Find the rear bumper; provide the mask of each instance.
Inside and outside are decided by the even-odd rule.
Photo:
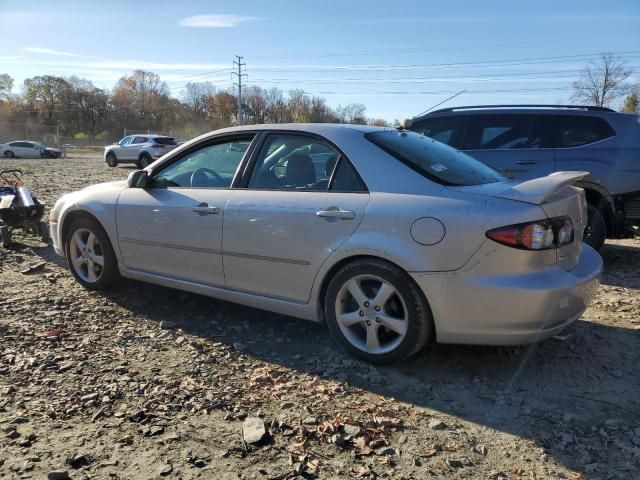
[[[598,253],[584,244],[580,262],[572,271],[565,271],[555,265],[530,273],[521,273],[510,275],[483,275],[476,269],[436,274],[412,273],[414,279],[422,289],[430,304],[434,319],[438,343],[459,343],[489,345],[513,345],[533,343],[556,335],[580,317],[593,299],[598,288],[602,269],[602,260]]]

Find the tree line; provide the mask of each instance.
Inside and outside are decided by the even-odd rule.
[[[76,76],[66,77],[44,75],[25,79],[20,94],[12,94],[14,80],[7,74],[0,74],[0,136],[11,138],[30,137],[29,132],[42,132],[31,137],[43,141],[46,133],[51,142],[60,138],[100,143],[120,139],[125,129],[166,133],[185,140],[205,132],[237,124],[237,97],[233,90],[219,88],[209,81],[186,83],[178,98],[172,97],[167,84],[156,73],[138,70],[129,75],[122,76],[110,90],[98,88],[90,81]],[[309,95],[302,90],[291,90],[285,93],[279,88],[264,89],[258,86],[248,86],[243,91],[244,123],[330,122],[387,125],[386,120],[366,118],[366,106],[357,102],[331,109],[322,97]],[[621,101],[621,111],[640,114],[639,87],[627,82],[633,72],[624,59],[604,52],[598,59],[589,63],[573,84],[573,101],[587,105],[610,106]]]
[[[24,136],[24,126],[33,125],[32,131],[47,131],[51,136],[53,126],[62,138],[108,141],[121,137],[125,128],[171,134],[182,139],[188,139],[205,132],[237,124],[237,95],[231,90],[218,88],[211,82],[187,82],[178,98],[172,97],[167,84],[156,73],[138,70],[129,75],[122,76],[111,90],[98,88],[91,81],[74,76],[64,77],[45,75],[25,79],[21,94],[11,94],[14,80],[7,74],[0,75],[0,128],[6,132],[14,131],[18,138]],[[278,88],[263,89],[257,85],[243,88],[244,123],[329,122],[386,125],[384,120],[366,118],[366,106],[356,103],[331,108],[322,97],[309,95],[302,90],[292,90],[286,93]]]

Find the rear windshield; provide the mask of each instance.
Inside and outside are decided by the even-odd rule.
[[[177,143],[174,138],[166,137],[157,137],[153,139],[155,143],[163,145],[176,145]]]
[[[369,140],[414,170],[432,181],[449,186],[467,186],[498,182],[506,180],[502,175],[492,168],[453,148],[430,138],[414,132],[404,131],[382,131],[365,135]]]

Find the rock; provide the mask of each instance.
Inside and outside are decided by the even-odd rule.
[[[9,423],[10,425],[15,424],[20,424],[27,423],[29,420],[27,418],[19,416],[15,416]]]
[[[166,465],[159,471],[160,476],[165,476],[170,474],[173,470],[172,465]]]
[[[362,428],[358,426],[347,424],[343,424],[343,429],[346,435],[354,437],[360,435],[362,432]]]
[[[146,436],[156,436],[162,434],[164,431],[164,427],[160,426],[152,426],[143,429],[143,434]]]
[[[74,452],[67,460],[67,464],[69,464],[72,468],[76,469],[84,466],[89,465],[90,461],[89,457],[87,455]]]
[[[292,402],[283,402],[281,405],[281,409],[290,409],[294,407],[296,405]]]
[[[308,425],[314,425],[318,423],[317,418],[314,416],[308,416],[303,419],[303,424]]]
[[[447,425],[443,422],[439,420],[435,419],[431,419],[428,424],[430,429],[435,430],[443,430],[447,428]]]
[[[193,463],[196,467],[200,468],[204,468],[207,464],[205,460],[201,459],[196,459]]]
[[[7,431],[6,437],[10,439],[14,439],[20,436],[19,432],[18,432],[14,429]]]
[[[462,461],[454,459],[447,459],[446,461],[447,465],[448,465],[453,468],[460,468],[464,465]]]
[[[257,417],[247,417],[244,422],[242,428],[243,438],[245,442],[250,444],[259,442],[263,438],[266,433],[265,426],[263,420]]]
[[[398,456],[399,454],[398,450],[394,448],[388,447],[383,447],[379,449],[374,452],[378,455],[391,456]]]
[[[34,464],[32,461],[28,460],[23,464],[22,469],[24,471],[29,471],[33,469],[34,468]]]
[[[24,438],[16,444],[20,447],[27,447],[31,446],[31,442],[28,438]]]
[[[81,397],[80,400],[83,403],[89,402],[89,401],[97,399],[99,395],[97,392],[95,392]]]
[[[346,443],[344,438],[340,435],[339,434],[335,434],[330,437],[330,443],[331,443],[339,447],[343,447]]]
[[[67,471],[63,470],[53,470],[55,471],[50,471],[47,476],[48,480],[69,480],[69,475]]]

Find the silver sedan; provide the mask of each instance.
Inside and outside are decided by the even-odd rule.
[[[534,342],[561,333],[585,311],[597,288],[603,262],[597,253],[581,241],[587,218],[584,191],[570,185],[587,172],[561,172],[529,181],[509,181],[491,168],[450,147],[414,132],[374,127],[320,124],[241,126],[217,131],[190,141],[124,181],[99,184],[61,197],[51,212],[51,231],[56,253],[66,257],[76,280],[88,289],[103,290],[125,277],[180,289],[314,321],[325,321],[336,340],[351,354],[378,364],[396,362],[416,353],[429,342],[510,345]]]

